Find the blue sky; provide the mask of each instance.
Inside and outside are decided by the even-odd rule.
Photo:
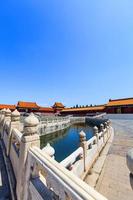
[[[109,98],[114,98],[133,97],[133,91],[132,89],[133,85],[133,1],[131,0],[79,0],[19,0],[2,0],[0,7],[0,84],[1,88],[0,97],[0,103],[4,103],[15,104],[18,100],[31,101],[35,101],[41,105],[51,105],[56,101],[61,101],[67,106],[71,106],[77,104],[99,104],[106,103]]]

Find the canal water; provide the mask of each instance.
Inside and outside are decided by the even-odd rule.
[[[79,146],[79,133],[82,129],[86,134],[86,137],[88,141],[93,135],[93,129],[86,124],[82,123],[80,124],[76,124],[72,125],[68,128],[64,130],[58,131],[47,135],[41,136],[41,148],[42,148],[48,143],[50,143],[53,147],[55,150],[55,159],[59,162],[66,158],[68,156],[76,150]]]

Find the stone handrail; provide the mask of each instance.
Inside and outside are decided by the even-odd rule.
[[[5,127],[3,128],[9,132],[10,125],[10,121],[6,121],[4,126]],[[7,132],[7,134],[8,134],[8,133]]]
[[[87,143],[88,149],[92,144],[93,146],[96,142],[96,138],[97,140],[96,136],[93,136],[92,138],[87,141]]]
[[[73,166],[72,165],[77,161],[83,158],[83,149],[84,148],[80,147],[76,150],[70,155],[60,162],[63,166],[70,169],[71,171]],[[87,145],[89,149],[91,145],[95,144],[96,138],[96,136],[93,136],[92,138],[87,141]]]
[[[1,137],[4,142],[5,147],[7,156],[10,158],[13,170],[15,175],[16,181],[16,194],[18,200],[25,200],[32,199],[36,200],[42,196],[40,190],[44,191],[44,192],[48,191],[51,195],[55,195],[57,199],[67,200],[106,200],[106,198],[101,195],[81,180],[76,176],[74,174],[76,169],[80,166],[84,167],[85,162],[83,162],[85,155],[93,155],[91,153],[93,149],[96,150],[102,146],[99,145],[103,144],[103,137],[99,137],[97,133],[97,129],[95,127],[95,133],[94,140],[92,139],[90,140],[93,144],[96,139],[96,143],[92,149],[88,149],[84,136],[84,132],[80,136],[83,138],[80,138],[81,147],[76,150],[74,155],[70,156],[69,158],[72,163],[76,164],[76,168],[75,168],[70,171],[65,168],[62,164],[54,160],[54,149],[48,144],[42,151],[40,148],[40,139],[37,133],[37,129],[39,122],[37,118],[31,113],[24,121],[24,126],[23,133],[20,132],[20,113],[16,110],[13,112],[4,109],[0,114],[0,131]],[[67,166],[70,162],[66,160],[63,165]],[[37,187],[37,181],[39,181],[39,185],[41,188]],[[77,157],[81,156],[78,164]],[[85,147],[87,147],[87,154],[85,152]],[[87,165],[90,161],[86,160]],[[42,198],[41,199],[45,199],[46,197]],[[82,169],[79,171],[82,172]],[[86,157],[88,160],[88,156]]]
[[[82,147],[80,147],[76,150],[70,155],[62,161],[60,163],[65,167],[71,169],[71,168],[73,164],[79,157],[80,160],[82,156],[83,158],[83,151]]]
[[[11,135],[9,150],[8,154],[10,158],[14,172],[16,180],[19,172],[19,163],[20,147],[21,140],[19,136],[19,134],[18,136],[16,130],[13,129],[11,133]]]
[[[5,143],[5,147],[6,146],[8,141],[7,142],[8,138],[8,135],[10,131],[10,121],[4,121],[2,129],[3,133],[2,135],[4,143]]]
[[[111,132],[111,127],[108,127],[104,128],[102,124],[101,126],[102,130],[101,129],[99,133],[97,127],[94,127],[94,136],[86,142],[86,135],[83,131],[80,133],[81,141],[81,147],[79,148],[66,158],[62,161],[60,163],[65,167],[75,174],[75,175],[79,177],[84,178],[86,173],[91,167],[99,155],[101,151],[105,145],[110,136]]]
[[[23,135],[20,131],[15,128],[13,129],[12,130],[12,136],[16,136],[15,137],[17,141],[17,142],[21,142],[22,135]]]
[[[37,178],[37,179],[40,177],[36,176],[37,173],[38,175],[37,170],[42,172],[39,173],[45,174],[45,179],[46,179],[44,184],[48,189],[50,188],[58,197],[58,198],[63,200],[68,199],[75,200],[79,199],[86,200],[106,200],[106,198],[104,197],[77,177],[72,173],[67,170],[61,165],[57,162],[49,157],[48,155],[43,153],[39,148],[35,147],[34,147],[30,149],[29,154],[28,162],[29,164],[26,175],[28,176],[31,166],[34,166],[31,173],[34,179]],[[35,174],[33,172],[34,170]]]

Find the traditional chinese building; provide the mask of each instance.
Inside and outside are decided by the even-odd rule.
[[[74,115],[78,116],[77,115],[81,116],[81,115],[85,116],[83,115],[88,115],[96,113],[100,113],[105,112],[106,107],[104,106],[106,105],[99,105],[97,106],[84,107],[80,108],[66,108],[61,111],[61,114],[64,115]]]
[[[110,99],[108,103],[103,105],[91,106],[87,107],[75,108],[65,108],[65,106],[60,102],[55,102],[55,104],[51,107],[44,107],[40,106],[35,102],[30,102],[18,101],[17,105],[0,104],[0,110],[4,108],[8,108],[12,111],[16,110],[17,108],[19,112],[29,112],[27,113],[33,112],[42,113],[47,115],[48,114],[53,115],[57,114],[58,115],[74,115],[78,116],[89,115],[96,113],[104,113],[102,112],[111,113],[133,113],[133,98],[125,98],[123,99],[118,99],[112,100]]]
[[[3,108],[7,109],[11,109],[9,110],[13,111],[17,108],[16,107],[15,105],[4,104],[0,104],[0,110],[5,109]]]
[[[109,113],[133,113],[133,98],[126,98],[122,99],[118,99],[112,100],[110,99],[108,103],[106,105],[106,112]]]
[[[18,103],[16,107],[20,112],[36,112],[39,110],[39,106],[35,103],[37,102],[28,102],[18,101]]]
[[[16,108],[17,108],[19,112],[30,112],[28,113],[33,112],[35,112],[47,114],[54,114],[54,109],[51,107],[44,107],[38,106],[36,102],[25,102],[19,101]]]
[[[53,106],[54,112],[58,114],[62,113],[60,112],[66,107],[60,102],[55,102],[55,104]]]
[[[51,107],[39,107],[39,108],[38,112],[41,113],[50,114],[54,114],[54,109]]]

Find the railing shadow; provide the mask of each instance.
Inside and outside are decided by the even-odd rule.
[[[133,191],[133,174],[130,173],[129,177],[130,179],[130,184]]]

